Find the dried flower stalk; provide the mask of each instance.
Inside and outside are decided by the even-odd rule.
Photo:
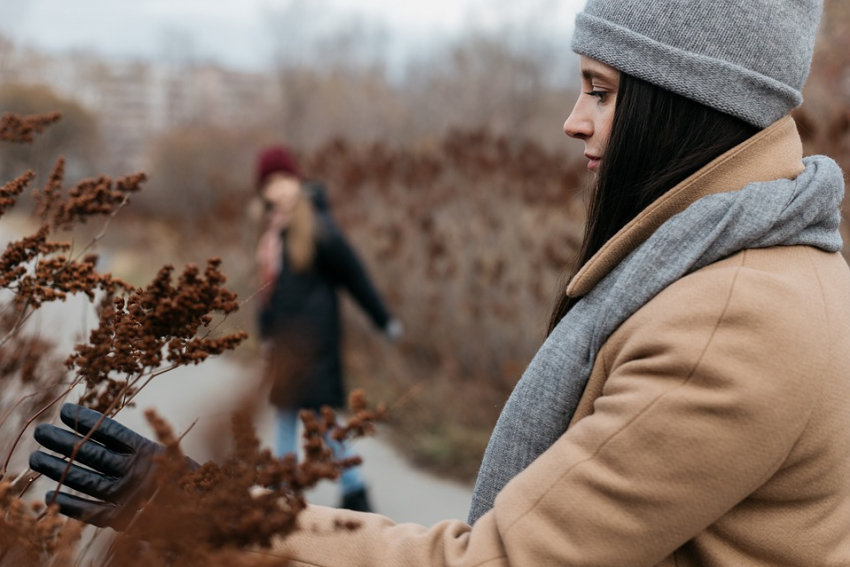
[[[5,113],[0,119],[0,141],[5,141],[15,143],[30,143],[34,141],[36,134],[40,134],[49,126],[59,121],[62,113],[54,112],[52,113],[33,115],[23,117],[10,113]]]
[[[233,415],[234,452],[220,463],[209,463],[191,471],[170,426],[153,412],[146,414],[165,450],[156,469],[158,489],[133,520],[126,532],[116,537],[108,553],[99,559],[89,556],[90,547],[80,548],[82,525],[59,516],[56,508],[24,501],[20,487],[30,487],[34,475],[20,474],[16,483],[5,480],[15,450],[30,425],[49,416],[53,408],[78,385],[86,387],[79,403],[114,416],[153,378],[180,366],[195,364],[237,347],[248,336],[243,331],[220,332],[223,321],[240,307],[235,294],[226,289],[220,259],[210,259],[204,268],[189,264],[178,276],[172,266],[164,266],[148,286],[139,289],[97,269],[97,256],[86,253],[91,244],[75,255],[71,243],[53,240],[54,232],[70,229],[98,216],[111,220],[141,187],[146,175],[136,174],[113,181],[105,176],[85,180],[64,191],[65,160],[59,158],[43,188],[34,192],[40,226],[34,233],[9,243],[0,255],[0,290],[7,292],[8,301],[0,304],[0,389],[18,395],[11,403],[0,396],[0,427],[18,428],[0,475],[0,566],[65,567],[85,562],[107,566],[204,566],[268,567],[286,565],[286,559],[255,553],[295,530],[298,513],[306,506],[303,492],[323,479],[336,479],[344,467],[359,463],[359,458],[337,462],[324,442],[328,435],[338,440],[367,433],[375,420],[383,418],[385,410],[369,411],[361,394],[352,395],[354,415],[346,427],[339,427],[332,411],[304,414],[306,459],[299,464],[292,455],[278,459],[261,447],[247,411]],[[81,295],[99,304],[98,327],[59,365],[53,342],[25,332],[26,321],[47,302],[64,301],[70,295]],[[7,114],[0,119],[0,140],[26,144],[60,117],[56,114],[23,117]],[[16,204],[17,199],[32,183],[36,175],[30,171],[0,188],[0,216]]]

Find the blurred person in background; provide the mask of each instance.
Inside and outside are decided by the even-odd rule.
[[[267,381],[271,384],[270,401],[274,406],[276,431],[275,452],[278,456],[297,452],[299,411],[305,409],[317,411],[323,406],[344,407],[346,402],[341,355],[341,326],[338,288],[345,288],[375,324],[392,340],[399,340],[402,330],[401,323],[390,314],[359,259],[331,217],[323,187],[318,182],[305,180],[292,153],[284,146],[266,148],[258,155],[256,169],[256,187],[264,206],[263,230],[257,250],[262,306],[259,315],[259,333],[262,341]],[[350,467],[342,473],[342,508],[369,512],[370,505],[360,467]],[[348,445],[328,440],[338,459],[353,456]]]
[[[839,252],[843,175],[836,163],[826,156],[805,157],[791,111],[800,105],[822,7],[820,0],[590,0],[577,19],[572,49],[581,56],[581,93],[563,128],[566,134],[584,142],[589,169],[596,174],[579,267],[555,301],[548,336],[507,401],[484,454],[467,521],[449,520],[430,527],[400,524],[382,516],[309,506],[298,519],[306,528],[281,541],[274,554],[300,566],[512,567],[551,566],[638,567],[768,567],[850,566],[850,270]],[[65,499],[62,512],[80,517],[87,508]],[[39,469],[59,479],[65,463]],[[358,529],[339,533],[334,525],[355,523]],[[43,432],[58,436],[57,427],[41,426]]]

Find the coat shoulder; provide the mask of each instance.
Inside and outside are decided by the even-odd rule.
[[[792,382],[801,381],[813,387],[812,380],[828,381],[838,375],[850,375],[850,361],[834,355],[850,338],[850,297],[850,272],[840,255],[821,252],[805,246],[745,250],[682,278],[664,290],[629,318],[608,340],[599,355],[606,368],[616,368],[631,361],[646,359],[660,355],[675,360],[681,372],[709,363],[716,364],[732,373],[754,361],[761,361],[757,368],[783,369],[774,376],[780,382]]]
[[[830,331],[829,312],[836,307],[834,297],[843,293],[850,297],[850,273],[840,255],[821,252],[805,246],[745,250],[686,276],[669,286],[634,315],[626,324],[638,324],[642,327],[664,325],[702,326],[712,328],[722,325],[754,337],[768,338],[781,342],[824,344]]]

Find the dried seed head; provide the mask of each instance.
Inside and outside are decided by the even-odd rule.
[[[50,125],[60,120],[62,113],[54,112],[52,113],[33,115],[23,117],[10,113],[5,113],[0,119],[0,140],[15,143],[30,143],[34,141],[35,135],[41,133]]]

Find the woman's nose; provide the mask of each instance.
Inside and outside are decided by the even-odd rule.
[[[564,123],[563,128],[565,134],[573,138],[585,140],[593,135],[593,125],[592,121],[583,110],[580,99],[576,104],[571,113]]]

